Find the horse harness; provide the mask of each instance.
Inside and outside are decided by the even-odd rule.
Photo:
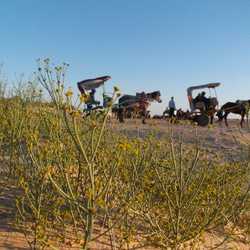
[[[140,109],[143,108],[143,101],[145,103],[147,99],[147,93],[144,93],[143,91],[144,97],[145,98],[141,98],[139,103],[139,107]]]
[[[246,105],[242,104],[239,105],[227,108],[223,108],[224,111],[231,110],[235,110],[233,109],[239,110],[237,109],[241,110],[244,110],[245,109],[246,111]]]
[[[136,98],[139,99],[139,109],[143,108],[143,104],[146,102],[147,98],[147,93],[145,93],[144,91],[140,93],[136,93]]]

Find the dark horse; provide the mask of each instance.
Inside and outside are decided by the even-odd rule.
[[[228,102],[223,105],[220,110],[221,111],[218,111],[216,115],[218,116],[220,125],[223,119],[224,118],[226,126],[228,126],[227,119],[227,115],[228,117],[229,113],[237,114],[241,115],[241,117],[240,126],[243,127],[244,118],[246,114],[247,110],[247,106],[248,108],[250,104],[250,100],[246,101],[244,101]]]
[[[156,92],[148,93],[147,94],[144,92],[140,93],[136,93],[136,96],[130,95],[123,95],[119,100],[119,108],[118,113],[119,121],[123,123],[124,121],[123,116],[124,110],[132,112],[141,112],[142,116],[143,116],[142,121],[145,125],[145,121],[148,107],[150,106],[151,102],[155,100],[159,102],[160,104],[162,101],[160,91],[154,91]]]

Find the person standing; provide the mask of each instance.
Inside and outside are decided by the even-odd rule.
[[[169,106],[168,104],[169,108],[169,116],[171,119],[174,115],[174,112],[176,108],[175,105],[174,97],[171,97],[171,100],[169,102]]]

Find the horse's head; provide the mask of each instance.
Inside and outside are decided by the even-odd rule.
[[[154,91],[156,92],[152,92],[151,95],[152,99],[158,101],[160,104],[162,101],[162,100],[161,96],[160,91]]]

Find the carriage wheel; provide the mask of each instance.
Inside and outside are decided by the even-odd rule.
[[[198,125],[205,126],[209,123],[209,117],[205,114],[200,114],[202,115],[198,115],[196,118],[196,122],[197,120]]]

